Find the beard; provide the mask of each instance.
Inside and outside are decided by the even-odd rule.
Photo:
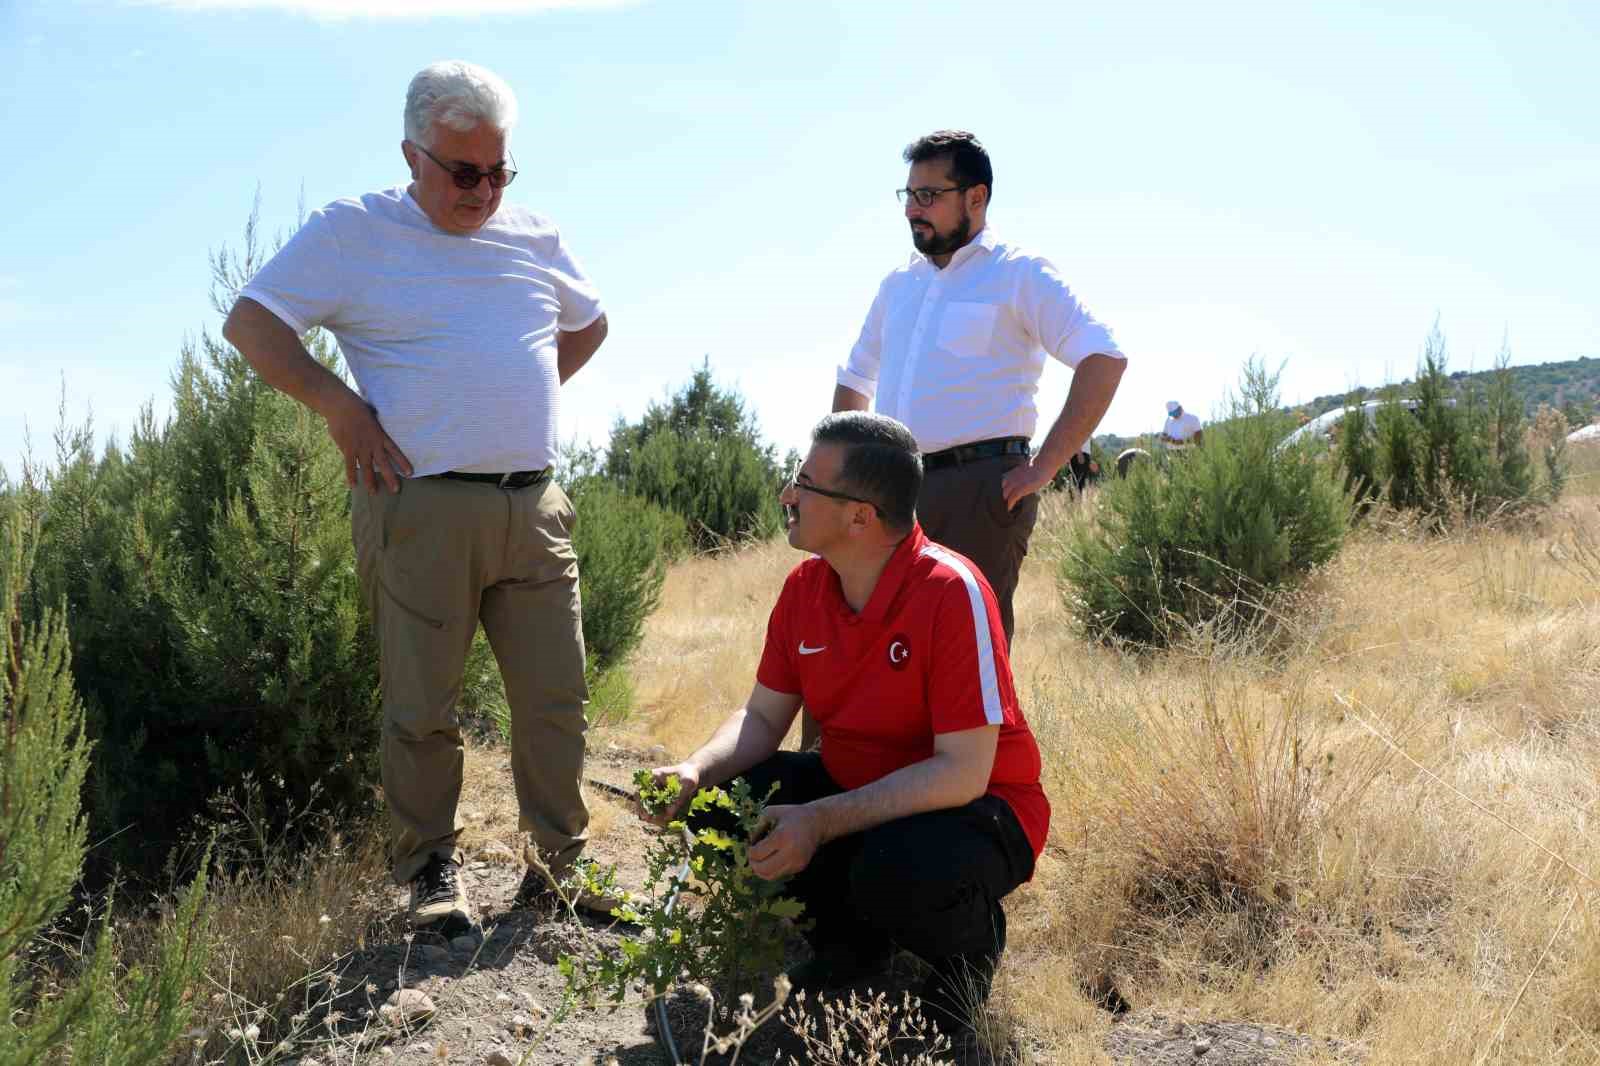
[[[929,223],[929,228],[925,231],[913,226],[912,231],[913,244],[917,251],[926,256],[950,254],[967,244],[971,238],[971,220],[969,214],[963,205],[960,221],[950,233],[941,236]]]

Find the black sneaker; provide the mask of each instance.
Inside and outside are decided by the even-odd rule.
[[[410,914],[412,927],[417,930],[434,932],[450,938],[466,934],[474,928],[474,914],[464,886],[459,863],[448,857],[432,855],[411,882]]]

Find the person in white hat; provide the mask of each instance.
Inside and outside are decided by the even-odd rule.
[[[1166,403],[1167,418],[1161,434],[1162,440],[1170,445],[1187,446],[1191,444],[1198,446],[1203,444],[1203,431],[1199,417],[1185,410],[1180,402],[1174,400]]]

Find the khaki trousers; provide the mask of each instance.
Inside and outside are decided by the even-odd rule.
[[[391,873],[400,885],[414,878],[431,855],[457,858],[457,807],[463,780],[463,742],[456,713],[466,656],[480,620],[501,670],[511,717],[512,769],[522,827],[557,872],[570,865],[585,844],[589,814],[580,790],[586,735],[584,659],[577,560],[570,541],[575,512],[565,493],[552,482],[505,491],[491,484],[432,478],[402,479],[399,494],[353,492],[352,524],[360,581],[379,641],[383,722],[380,754],[382,781],[391,820]]]
[[[996,594],[1008,646],[1014,632],[1013,599],[1021,566],[1037,516],[1039,501],[1035,493],[1024,498],[1014,511],[1006,508],[1001,485],[1004,473],[1029,461],[1024,456],[1003,456],[940,468],[926,473],[916,506],[919,521],[927,537],[963,555],[978,566]]]

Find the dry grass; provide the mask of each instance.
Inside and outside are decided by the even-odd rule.
[[[1600,795],[1600,463],[1577,461],[1568,501],[1534,524],[1434,539],[1364,531],[1303,591],[1276,607],[1280,623],[1269,650],[1201,635],[1168,654],[1133,654],[1083,643],[1072,629],[1055,585],[1054,556],[1066,523],[1085,520],[1084,504],[1049,500],[1018,592],[1014,666],[1024,708],[1042,746],[1054,815],[1051,842],[1033,881],[1012,898],[1011,944],[996,999],[1058,1061],[1095,1061],[1109,1020],[1094,1000],[1112,988],[1129,1003],[1186,1015],[1251,1019],[1352,1041],[1381,1063],[1600,1061],[1600,878],[1591,816]],[[634,669],[641,731],[676,757],[688,753],[749,690],[772,600],[797,555],[780,542],[727,558],[694,560],[673,572]]]
[[[1047,499],[1018,594],[1014,669],[1024,709],[1041,745],[1054,812],[1051,840],[1033,879],[1010,899],[1010,944],[995,996],[1002,1027],[1020,1030],[1048,1063],[1105,1063],[1105,996],[1191,1018],[1249,1019],[1354,1042],[1376,1064],[1600,1062],[1600,863],[1593,817],[1600,791],[1600,448],[1575,450],[1568,499],[1534,523],[1434,539],[1369,528],[1302,590],[1277,605],[1270,640],[1224,639],[1199,631],[1167,654],[1133,653],[1084,643],[1074,632],[1054,579],[1063,529],[1090,516],[1092,503]],[[196,1020],[217,1055],[235,1027],[281,1035],[327,991],[328,964],[372,937],[399,935],[378,828],[360,827],[301,862],[265,847],[256,873],[217,884],[209,997]],[[781,541],[676,566],[631,669],[636,703],[621,740],[686,755],[749,693],[773,599],[798,555]],[[517,818],[500,749],[471,746],[462,809],[465,846],[516,839]],[[604,838],[622,808],[595,795],[593,835]],[[124,958],[141,959],[139,925],[124,933]]]

